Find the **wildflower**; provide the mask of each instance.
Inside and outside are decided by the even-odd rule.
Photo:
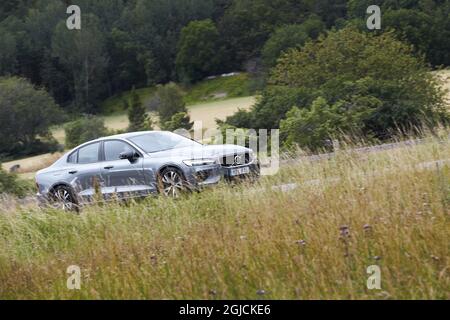
[[[349,228],[347,225],[344,225],[340,227],[340,237],[342,238],[346,238],[350,237],[350,233]]]
[[[431,258],[435,261],[439,261],[441,259],[439,257],[432,255],[431,254]]]
[[[157,256],[154,254],[150,256],[150,259],[151,263],[155,265],[156,263],[157,265]]]
[[[217,291],[215,289],[211,289],[209,292],[209,294],[214,296],[217,295]]]
[[[257,291],[257,295],[265,295],[266,293],[266,291],[262,289],[261,289]]]

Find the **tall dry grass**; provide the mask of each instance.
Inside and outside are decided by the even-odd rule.
[[[162,198],[151,198],[127,205],[112,204],[85,208],[79,216],[51,210],[19,209],[0,213],[0,299],[88,299],[265,299],[450,299],[450,246],[450,168],[443,162],[432,162],[450,158],[449,140],[430,139],[426,144],[364,155],[342,151],[333,159],[314,162],[300,161],[292,166],[283,168],[277,176],[263,178],[257,185],[222,186],[175,201]],[[66,287],[68,265],[79,265],[82,271],[81,290],[70,291]],[[381,290],[367,290],[367,268],[370,264],[381,267]],[[272,188],[289,183],[289,188]]]

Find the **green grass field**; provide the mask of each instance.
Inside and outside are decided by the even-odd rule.
[[[317,162],[299,161],[293,166],[283,168],[276,176],[264,177],[255,185],[228,186],[224,185],[178,200],[152,198],[126,205],[115,204],[87,207],[78,215],[52,210],[43,210],[28,206],[10,206],[0,209],[0,299],[294,299],[450,299],[450,227],[450,169],[448,165],[425,167],[421,163],[450,158],[450,140],[438,141],[431,137],[427,144],[369,154],[360,155],[342,150],[336,158]],[[67,290],[66,283],[68,276],[66,270],[71,264],[81,267],[81,290]],[[372,264],[381,268],[381,289],[369,290],[366,285],[369,276],[366,271]],[[285,183],[298,183],[299,187],[287,193],[271,187]]]
[[[208,129],[216,127],[215,119],[219,119],[223,120],[227,117],[235,113],[239,108],[244,109],[248,109],[255,103],[256,98],[252,96],[247,97],[232,98],[224,100],[205,102],[189,105],[187,107],[189,113],[192,121],[202,121],[204,127]],[[116,130],[126,129],[128,125],[128,118],[126,113],[117,113],[112,115],[104,116],[105,124],[108,128]],[[63,132],[59,134],[57,130],[55,136],[57,136],[61,139],[64,137]],[[153,118],[157,118],[154,114]]]
[[[252,96],[249,85],[248,75],[244,73],[228,77],[219,77],[214,79],[208,80],[207,79],[188,87],[183,87],[184,95],[184,100],[187,105],[195,105],[201,103],[218,101],[233,98]],[[131,101],[131,90],[108,98],[101,105],[102,113],[106,115],[117,113],[123,113],[123,100]],[[144,105],[147,105],[150,101],[155,93],[156,89],[155,87],[137,88],[136,92]]]

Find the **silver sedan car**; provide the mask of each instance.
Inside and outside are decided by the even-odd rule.
[[[81,205],[99,200],[120,199],[146,196],[157,193],[176,198],[183,192],[190,190],[197,190],[203,187],[216,184],[222,179],[230,180],[242,178],[259,176],[260,168],[256,157],[251,149],[234,145],[205,145],[175,133],[160,131],[148,131],[123,134],[102,138],[82,144],[67,153],[49,167],[37,172],[36,179],[39,202],[69,210],[77,210]]]

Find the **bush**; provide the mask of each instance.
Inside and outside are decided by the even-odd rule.
[[[309,42],[301,49],[291,51],[281,58],[272,75],[272,83],[312,91],[316,97],[322,96],[331,104],[341,103],[350,112],[359,108],[365,108],[371,115],[363,119],[362,132],[366,135],[372,135],[384,139],[391,137],[394,132],[402,131],[406,132],[415,130],[424,124],[432,128],[440,122],[448,122],[448,116],[443,98],[443,92],[439,88],[438,83],[424,63],[423,59],[414,56],[410,46],[397,40],[391,31],[378,36],[372,33],[360,32],[350,26],[342,30],[329,32],[327,36],[320,37],[318,42]]]
[[[78,119],[65,125],[65,144],[66,148],[72,148],[77,146],[85,142],[96,139],[103,136],[107,136],[109,133],[108,129],[105,126],[103,119],[93,116],[86,116]]]
[[[283,136],[284,145],[288,147],[298,145],[313,150],[330,146],[329,141],[339,137],[344,133],[351,133],[356,136],[360,133],[363,125],[363,120],[368,118],[371,114],[371,108],[355,108],[349,111],[345,104],[341,102],[329,105],[323,97],[318,97],[312,104],[311,108],[303,108],[293,107],[287,114],[287,118],[280,123],[280,130]],[[376,101],[365,101],[376,105]]]
[[[163,130],[172,131],[174,131],[178,129],[184,129],[189,130],[192,128],[193,124],[194,123],[190,122],[190,118],[188,114],[184,112],[180,112],[172,116],[171,120],[168,121],[160,125]]]
[[[128,112],[129,125],[128,130],[129,132],[138,131],[152,130],[151,121],[147,115],[145,105],[144,107],[137,93],[133,89],[131,106],[129,107]]]
[[[157,108],[161,124],[171,121],[173,116],[178,113],[182,112],[187,113],[185,102],[183,100],[183,95],[182,91],[179,86],[174,83],[170,83],[158,86],[156,94],[158,103],[158,107]]]
[[[250,111],[241,110],[226,119],[226,123],[239,128],[270,129],[279,128],[280,121],[285,118],[286,113],[294,106],[305,105],[309,105],[313,100],[312,94],[309,90],[305,90],[301,88],[294,88],[279,86],[275,87],[270,87],[263,91],[261,96]]]
[[[1,164],[0,165],[0,194],[4,193],[11,194],[21,197],[26,195],[26,194],[31,188],[29,184],[24,181],[19,180],[15,174],[8,173],[2,169]]]
[[[219,131],[220,129],[220,135],[214,135],[211,140],[211,144],[222,144],[229,143],[244,146],[248,148],[252,148],[258,145],[258,137],[256,132],[251,132],[250,130],[233,126],[220,121],[218,121]],[[266,147],[270,148],[270,144]],[[261,145],[258,146],[261,147]]]
[[[53,138],[49,130],[50,126],[57,123],[61,120],[62,113],[51,97],[44,89],[36,88],[27,80],[21,78],[14,77],[10,78],[0,78],[0,154],[7,156],[27,155],[42,152],[53,151],[56,147],[56,142]]]
[[[286,113],[294,107],[283,124],[280,136],[283,140],[286,146],[295,143],[313,149],[320,148],[330,135],[341,134],[353,135],[355,130],[367,138],[388,139],[397,134],[421,131],[422,126],[432,129],[441,123],[449,124],[449,115],[445,104],[444,93],[440,88],[438,81],[431,73],[421,57],[414,56],[410,46],[397,40],[391,31],[379,35],[359,31],[353,27],[347,27],[338,31],[331,31],[325,36],[320,36],[317,42],[308,41],[303,48],[291,50],[280,58],[271,75],[271,86],[264,91],[261,98],[249,113],[240,111],[225,121],[231,125],[248,128],[279,128],[281,121],[286,119]]]

